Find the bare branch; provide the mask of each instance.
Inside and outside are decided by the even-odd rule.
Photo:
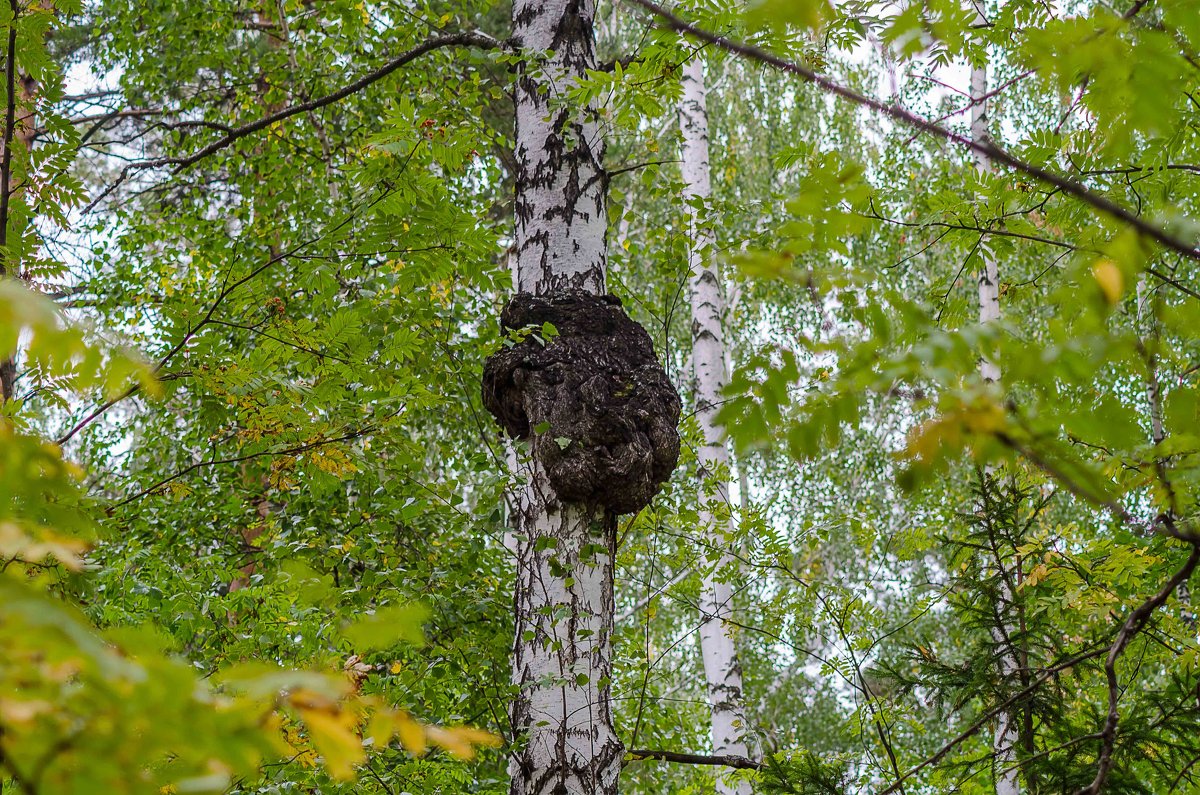
[[[731,755],[704,755],[667,751],[638,749],[627,751],[628,761],[638,761],[653,760],[696,765],[723,766],[738,769],[746,769],[757,770],[762,768],[762,763],[743,756]]]

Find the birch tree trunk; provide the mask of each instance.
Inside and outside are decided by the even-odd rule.
[[[513,732],[519,739],[509,763],[511,795],[584,795],[616,793],[623,749],[613,727],[610,698],[615,524],[599,510],[560,501],[536,461],[525,472],[527,483],[517,505],[515,636],[513,654],[513,682],[519,689],[512,708]],[[526,55],[525,65],[518,73],[515,93],[516,117],[515,281],[519,291],[542,295],[564,289],[604,292],[606,265],[606,175],[602,163],[604,141],[593,108],[577,108],[564,101],[571,86],[595,65],[594,0],[517,0],[512,7],[513,41]]]
[[[997,725],[993,739],[994,763],[996,767],[995,787],[997,795],[1018,795],[1020,791],[1019,773],[1016,766],[1016,747],[1019,737],[1016,715],[1010,711],[1003,711],[997,717]],[[994,322],[1000,319],[998,264],[992,251],[984,245],[981,249],[983,266],[978,275],[978,302],[980,323]],[[972,67],[970,84],[971,112],[971,136],[976,143],[991,143],[987,103],[988,77],[986,63]],[[1019,666],[1011,643],[1012,631],[994,630],[993,635],[1002,650],[999,657],[1000,670],[1004,679],[1011,680],[1019,674]],[[997,364],[986,359],[980,359],[980,374],[987,383],[994,383],[1000,379],[1001,373]],[[984,152],[974,151],[976,169],[982,174],[991,173],[993,167],[990,159]],[[975,27],[980,30],[986,23],[983,0],[972,0],[975,16]],[[1003,601],[1001,614],[1005,614],[1014,597],[1007,587],[1005,578],[1001,577],[1000,597]]]
[[[692,355],[696,412],[705,439],[698,455],[702,478],[711,482],[716,475],[715,493],[700,505],[700,525],[717,546],[726,544],[729,518],[721,519],[712,510],[713,503],[729,505],[729,455],[716,419],[721,393],[727,379],[723,322],[725,311],[722,283],[711,255],[716,240],[704,209],[711,198],[706,92],[702,59],[694,57],[683,67],[683,97],[678,111],[682,136],[682,171],[689,224],[690,299],[692,320]],[[700,598],[700,642],[711,714],[713,754],[747,756],[743,703],[742,676],[730,626],[732,590],[730,584],[719,579],[718,573],[732,563],[732,556],[723,553],[716,572],[706,573]],[[749,795],[751,788],[749,781],[718,778],[716,785],[718,795]]]

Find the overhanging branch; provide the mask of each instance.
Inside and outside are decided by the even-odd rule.
[[[1054,187],[1105,214],[1120,221],[1171,250],[1200,261],[1200,249],[1177,238],[1158,226],[1142,219],[1128,209],[1094,192],[1079,182],[1045,170],[1012,155],[989,142],[977,142],[915,114],[898,105],[886,103],[856,92],[800,64],[780,57],[761,49],[705,30],[677,16],[651,0],[627,0],[657,17],[671,30],[697,38],[736,55],[766,64],[785,72],[796,75],[828,92],[932,136],[984,155],[995,162]]]

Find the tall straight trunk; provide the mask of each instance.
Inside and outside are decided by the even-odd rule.
[[[1020,779],[1016,764],[1016,748],[1019,738],[1017,715],[1011,711],[1002,711],[997,717],[997,725],[993,739],[994,764],[996,770],[995,787],[997,795],[1019,795]],[[982,250],[983,266],[978,275],[978,303],[980,323],[996,322],[1000,317],[998,263],[989,248],[984,246]],[[988,77],[986,62],[972,68],[970,85],[971,109],[971,136],[976,143],[991,143],[987,103]],[[1013,630],[1011,626],[1003,630],[996,628],[992,634],[1000,647],[999,664],[1002,677],[1007,681],[1016,678],[1021,671],[1012,642]],[[999,365],[984,358],[979,364],[981,377],[989,383],[997,382],[1001,376]],[[1007,579],[1000,576],[1002,606],[1001,615],[1006,615],[1014,597],[1006,585]],[[976,169],[982,174],[991,173],[993,167],[990,158],[982,152],[975,151]],[[973,0],[976,28],[981,29],[987,24],[982,0]]]
[[[535,460],[525,474],[528,480],[517,506],[515,637],[513,653],[513,682],[519,689],[512,708],[512,724],[519,741],[509,763],[512,795],[584,795],[616,793],[623,749],[614,729],[610,699],[615,527],[600,509],[557,500],[545,473]],[[604,141],[593,109],[562,104],[572,85],[595,65],[594,0],[516,0],[512,8],[513,40],[530,61],[518,73],[515,93],[516,125],[515,277],[518,290],[542,296],[565,288],[601,293],[605,290],[607,177],[602,164]]]
[[[10,206],[12,196],[18,186],[14,184],[13,163],[13,146],[19,146],[27,152],[32,145],[35,131],[34,110],[38,83],[29,75],[21,73],[16,62],[17,24],[20,9],[16,0],[9,0],[11,18],[6,36],[7,44],[5,56],[4,85],[5,107],[2,136],[0,140],[0,251],[0,278],[8,277],[21,278],[20,269],[8,252],[11,242],[9,238]],[[14,355],[0,359],[0,405],[16,397],[17,360]]]
[[[678,112],[682,136],[682,170],[689,223],[690,298],[692,322],[692,355],[696,412],[704,439],[698,455],[701,477],[715,484],[715,493],[700,507],[700,528],[718,545],[725,545],[729,519],[721,519],[713,510],[714,503],[726,505],[722,515],[729,517],[729,456],[716,416],[727,377],[724,332],[725,304],[721,279],[712,257],[715,237],[704,210],[711,197],[706,89],[702,59],[694,56],[685,66],[682,74],[683,96]],[[741,670],[731,632],[731,585],[717,576],[733,562],[732,556],[723,552],[717,571],[705,574],[700,601],[700,642],[711,714],[713,754],[747,756]],[[749,781],[718,778],[716,787],[719,795],[750,795]]]

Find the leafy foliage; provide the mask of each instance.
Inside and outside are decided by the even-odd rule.
[[[704,752],[709,742],[702,662],[694,644],[703,575],[729,580],[757,757],[756,787],[779,792],[992,791],[995,715],[1018,716],[1016,763],[1029,792],[1086,790],[1104,763],[1107,792],[1195,787],[1197,642],[1191,583],[1200,484],[1196,242],[1200,28],[1191,1],[985,3],[982,26],[968,3],[934,0],[893,4],[764,0],[734,8],[681,3],[677,15],[831,78],[847,89],[966,135],[968,69],[987,65],[991,135],[1025,170],[978,171],[967,152],[842,101],[746,55],[690,40],[617,3],[597,9],[602,67],[558,102],[601,104],[611,173],[610,285],[650,332],[681,393],[687,393],[687,222],[675,152],[680,65],[701,56],[709,73],[713,200],[697,208],[716,232],[730,297],[726,331],[735,370],[721,414],[736,456],[732,471],[696,475],[699,431],[685,406],[683,462],[661,498],[621,526],[613,707],[626,746]],[[0,776],[26,792],[504,791],[504,755],[481,749],[508,735],[510,612],[505,447],[479,405],[478,384],[484,356],[504,342],[492,319],[506,296],[512,172],[510,70],[519,56],[501,45],[437,46],[387,71],[403,53],[466,30],[507,38],[507,10],[484,2],[97,2],[0,7],[0,28],[15,31],[14,116],[0,301],[0,361],[16,351],[17,392],[0,406]],[[621,775],[627,792],[696,792],[712,786],[708,771],[640,761]],[[1058,175],[1179,241],[1172,250],[1037,175]],[[978,323],[974,277],[988,257],[1000,263],[1002,322]],[[727,538],[697,532],[700,503],[734,520]],[[978,375],[984,358],[1003,374],[994,384]],[[742,477],[735,501],[715,485]],[[360,90],[320,103],[361,78]]]

